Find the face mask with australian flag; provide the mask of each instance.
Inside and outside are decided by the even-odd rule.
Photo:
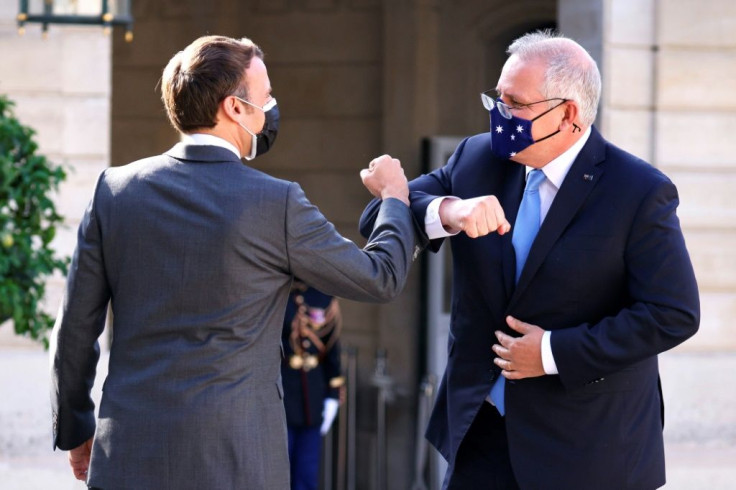
[[[491,147],[493,153],[500,158],[509,159],[533,144],[540,142],[557,134],[559,130],[535,141],[532,136],[532,123],[536,120],[567,101],[565,100],[530,120],[524,119],[511,114],[511,108],[499,99],[494,100],[490,96],[483,94],[482,99],[484,107],[489,110],[491,131]]]

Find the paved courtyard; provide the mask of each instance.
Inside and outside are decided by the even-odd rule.
[[[668,481],[665,490],[724,490],[736,488],[736,393],[733,379],[736,374],[736,354],[686,354],[674,352],[660,356],[667,411],[665,438],[667,447]],[[48,360],[46,351],[24,342],[0,342],[0,384],[0,489],[5,490],[79,490],[87,488],[84,484],[75,480],[68,469],[65,452],[51,450],[50,411],[48,396]],[[103,354],[98,370],[98,381],[106,372],[107,356]],[[99,382],[95,388],[95,397],[99,399]]]

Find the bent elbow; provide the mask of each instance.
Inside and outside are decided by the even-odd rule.
[[[682,343],[694,336],[698,332],[700,324],[700,314],[699,307],[691,308],[682,308],[677,311],[677,316],[672,317],[670,322],[670,334],[673,338],[675,345]]]
[[[383,284],[375,290],[374,293],[376,302],[381,303],[389,303],[398,297],[402,292],[406,283],[406,274],[401,274],[393,270],[388,272],[385,280],[380,282]]]

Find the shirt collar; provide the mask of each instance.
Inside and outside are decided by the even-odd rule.
[[[560,188],[573,163],[587,141],[591,133],[591,127],[588,127],[586,131],[580,139],[566,151],[553,160],[548,163],[541,169],[544,173],[548,181],[558,189]],[[529,173],[534,168],[526,166],[526,177]]]
[[[209,134],[197,133],[191,134],[181,134],[181,141],[186,144],[218,146],[230,150],[236,155],[238,159],[242,158],[236,147],[228,141],[220,137]]]

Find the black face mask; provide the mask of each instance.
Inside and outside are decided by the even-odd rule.
[[[263,155],[272,148],[277,137],[279,128],[280,116],[278,105],[274,103],[273,107],[266,111],[265,112],[265,122],[262,131],[257,134],[256,156]]]

